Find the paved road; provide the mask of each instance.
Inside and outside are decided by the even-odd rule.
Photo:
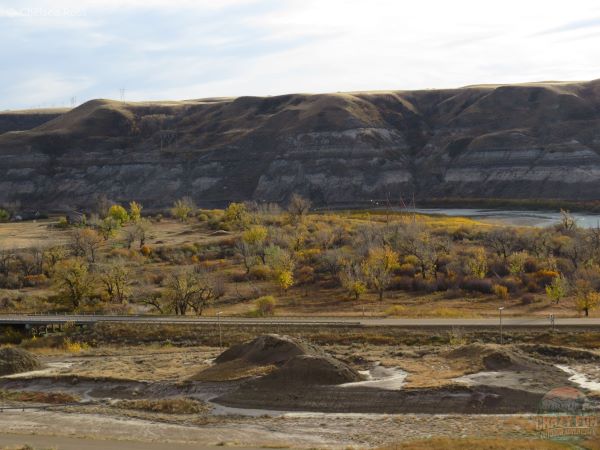
[[[112,322],[138,324],[156,323],[161,324],[218,324],[261,325],[297,325],[301,326],[324,325],[341,326],[346,325],[372,327],[380,326],[407,327],[493,327],[499,326],[499,318],[453,319],[426,318],[422,319],[394,318],[378,318],[302,317],[280,317],[260,319],[254,318],[220,317],[137,316],[86,315],[0,315],[0,325],[44,325],[73,323],[82,325],[104,322]],[[527,327],[550,326],[550,321],[548,317],[503,317],[502,324],[507,327]],[[600,327],[600,318],[555,318],[555,327]]]

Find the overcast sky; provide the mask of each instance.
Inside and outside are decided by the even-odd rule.
[[[600,0],[543,1],[535,0],[474,1],[416,0],[84,0],[72,1],[0,0],[0,110],[7,109],[70,105],[73,96],[78,104],[93,98],[120,98],[120,89],[125,89],[125,100],[187,99],[218,96],[271,95],[295,92],[323,92],[456,87],[471,84],[555,80],[582,80],[600,78]]]

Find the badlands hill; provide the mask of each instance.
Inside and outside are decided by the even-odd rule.
[[[90,205],[96,195],[103,194],[115,201],[136,199],[152,209],[167,206],[175,199],[189,194],[201,206],[220,206],[230,201],[249,200],[285,202],[293,191],[311,198],[316,205],[357,205],[384,198],[442,199],[447,198],[600,200],[600,80],[576,83],[547,82],[516,85],[487,85],[441,90],[282,95],[271,97],[218,98],[175,102],[128,103],[95,99],[69,111],[29,111],[0,113],[0,204],[16,201],[48,211]]]

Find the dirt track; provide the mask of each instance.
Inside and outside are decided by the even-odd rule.
[[[223,418],[223,422],[207,425],[191,425],[171,424],[154,421],[81,413],[19,411],[2,413],[0,424],[0,443],[9,442],[26,443],[45,442],[44,436],[53,436],[47,442],[70,445],[74,438],[83,438],[92,445],[102,440],[149,443],[149,446],[123,446],[127,448],[155,450],[170,449],[186,449],[192,442],[195,447],[228,446],[245,448],[268,447],[343,449],[350,448],[360,449],[382,445],[389,442],[433,436],[495,436],[528,437],[535,436],[532,420],[526,416],[502,416],[456,415],[442,416],[420,415],[350,415],[294,414],[278,417],[269,416],[238,418]],[[71,450],[66,445],[58,450]],[[97,448],[119,448],[101,446]]]

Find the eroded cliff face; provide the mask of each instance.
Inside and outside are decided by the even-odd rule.
[[[190,195],[202,206],[223,205],[230,201],[249,200],[284,202],[294,191],[310,197],[318,205],[364,204],[374,200],[408,198],[414,194],[418,199],[453,198],[525,198],[579,200],[600,200],[600,81],[584,83],[551,83],[505,86],[480,86],[449,90],[409,91],[312,95],[300,94],[262,98],[210,99],[184,102],[130,103],[94,100],[39,124],[21,113],[24,122],[14,121],[13,131],[0,133],[0,204],[15,201],[48,210],[87,206],[101,193],[116,201],[138,200],[151,207],[165,207],[181,196]]]

